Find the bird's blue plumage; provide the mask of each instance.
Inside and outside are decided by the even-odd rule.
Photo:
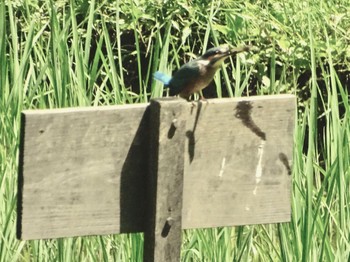
[[[158,71],[154,73],[154,77],[155,79],[160,81],[166,86],[168,86],[172,78],[172,77],[169,76],[164,74],[164,73]]]
[[[209,85],[213,78],[215,73],[227,57],[231,56],[243,51],[248,51],[251,49],[246,46],[244,47],[231,49],[226,47],[211,48],[204,54],[200,57],[189,62],[183,65],[179,70],[174,73],[172,77],[164,74],[158,71],[154,73],[154,78],[164,83],[165,86],[169,87],[169,95],[179,95],[184,98],[188,99],[191,94],[201,91],[204,88]]]

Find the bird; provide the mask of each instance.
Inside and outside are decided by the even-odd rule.
[[[188,100],[192,94],[197,93],[209,85],[218,69],[220,68],[226,58],[230,57],[242,52],[251,50],[251,46],[247,46],[231,48],[227,46],[220,46],[209,49],[201,56],[181,66],[179,70],[175,72],[172,77],[158,71],[154,73],[154,79],[162,82],[167,87],[169,87],[169,95],[172,96],[178,95],[183,98]],[[200,96],[203,100],[204,97]]]

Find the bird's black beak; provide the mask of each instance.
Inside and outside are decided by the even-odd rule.
[[[229,52],[231,56],[234,55],[235,55],[242,52],[248,52],[252,50],[253,48],[253,46],[244,46],[240,47],[236,47],[229,50]]]
[[[214,56],[215,61],[216,60],[220,60],[220,59],[228,57],[232,55],[231,50],[232,49],[227,49],[226,51],[222,51]]]
[[[222,57],[227,57],[231,55],[231,51],[229,48],[227,51],[222,53]]]
[[[241,46],[243,47],[227,48],[223,48],[218,52],[217,50],[216,54],[215,54],[209,58],[210,60],[210,64],[213,65],[220,65],[217,63],[223,62],[227,57],[236,55],[237,54],[243,52],[249,51],[253,48],[250,46]]]

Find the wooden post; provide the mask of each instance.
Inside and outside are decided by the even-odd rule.
[[[144,257],[145,262],[180,261],[180,257],[182,240],[181,234],[182,228],[182,212],[184,161],[185,135],[186,121],[184,115],[186,101],[182,99],[175,99],[163,99],[151,100],[150,109],[150,129],[149,164],[148,205],[148,219],[145,230]]]

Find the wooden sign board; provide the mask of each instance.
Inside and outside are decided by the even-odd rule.
[[[119,233],[143,232],[145,227],[147,171],[149,164],[149,136],[154,120],[150,117],[148,104],[100,107],[25,111],[22,114],[22,124],[19,177],[18,226],[17,234],[19,239],[34,239]],[[196,103],[188,102],[182,114],[185,120],[184,144],[184,163],[182,225],[183,229],[282,222],[290,221],[291,167],[295,110],[295,97],[290,95],[280,95],[229,99],[215,99]],[[168,154],[178,154],[169,148],[168,152],[162,151],[159,159]],[[176,108],[169,112],[169,118],[176,112]],[[164,133],[171,137],[171,128]]]

